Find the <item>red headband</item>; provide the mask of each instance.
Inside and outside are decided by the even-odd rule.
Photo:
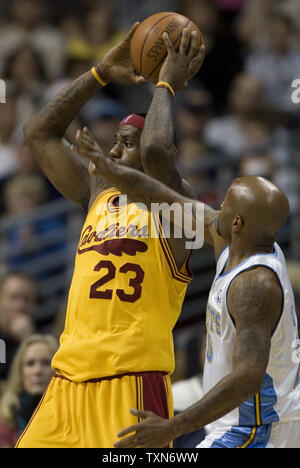
[[[145,123],[145,118],[141,116],[134,114],[130,114],[121,121],[120,125],[130,125],[135,127],[142,131],[143,131]]]
[[[145,123],[145,118],[136,114],[130,114],[121,121],[120,126],[123,125],[130,125],[135,127],[142,131],[143,131]],[[174,144],[174,149],[175,155],[177,154],[178,150],[176,146]]]

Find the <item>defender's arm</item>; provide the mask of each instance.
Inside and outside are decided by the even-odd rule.
[[[261,267],[241,274],[233,281],[228,294],[228,302],[229,310],[235,323],[236,331],[232,363],[232,372],[222,380],[197,403],[173,418],[168,420],[162,419],[152,413],[135,410],[131,413],[146,420],[119,433],[120,438],[132,433],[136,433],[116,443],[116,447],[124,448],[131,447],[163,447],[176,437],[203,427],[221,418],[239,406],[260,391],[265,373],[268,365],[272,333],[280,317],[283,297],[281,288],[276,277],[271,270]]]

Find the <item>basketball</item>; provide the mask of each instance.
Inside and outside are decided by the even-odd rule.
[[[136,72],[140,74],[146,79],[155,83],[158,81],[161,68],[167,55],[167,50],[162,36],[164,32],[168,33],[170,39],[177,51],[180,45],[182,33],[184,28],[188,26],[189,32],[196,31],[200,34],[201,44],[203,44],[203,38],[198,28],[189,18],[177,13],[167,12],[162,12],[149,17],[139,25],[131,41],[131,56]]]

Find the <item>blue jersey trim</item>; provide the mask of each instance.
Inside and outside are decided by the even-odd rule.
[[[278,400],[274,387],[272,377],[266,373],[263,382],[260,393],[260,408],[261,420],[262,424],[270,424],[279,421],[279,417],[274,408]]]
[[[257,426],[271,424],[279,421],[279,417],[274,408],[278,400],[274,387],[272,377],[266,373],[263,380],[262,386],[257,398],[253,397],[248,400],[239,406],[239,426]]]
[[[247,427],[233,426],[230,431],[226,432],[222,437],[214,441],[210,448],[266,448],[269,441],[271,433],[272,425],[265,425],[258,427]]]
[[[274,245],[274,252],[272,253],[261,253],[255,254],[249,257],[244,261],[229,271],[225,273],[219,275],[216,281],[220,279],[225,277],[233,272],[238,269],[245,264],[251,259],[257,256],[273,256],[277,258],[278,258],[279,252],[276,243]],[[228,260],[224,266],[223,270],[223,272],[226,267]]]
[[[219,255],[216,263],[218,263],[219,262],[221,257],[226,250],[227,248],[228,250],[229,246],[227,244],[225,248],[224,246],[224,248]]]

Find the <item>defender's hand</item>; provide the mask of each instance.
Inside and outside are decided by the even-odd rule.
[[[135,416],[144,419],[144,421],[125,429],[118,434],[118,437],[128,436],[119,441],[113,445],[117,448],[161,448],[166,447],[173,438],[171,428],[171,420],[164,419],[151,412],[133,409],[129,411]]]
[[[167,33],[164,33],[163,37],[168,51],[168,55],[161,69],[159,80],[167,82],[171,85],[174,90],[182,89],[187,86],[189,80],[191,80],[199,71],[203,63],[205,56],[205,46],[200,44],[200,35],[194,30],[191,35],[189,31],[186,27],[183,31],[180,47],[177,53]]]
[[[136,73],[131,59],[130,50],[130,43],[133,36],[140,23],[136,22],[133,26],[123,41],[109,51],[100,62],[100,67],[104,77],[109,81],[139,84],[145,82],[144,78]]]
[[[76,136],[76,145],[72,145],[71,149],[80,156],[90,161],[89,168],[89,173],[94,176],[100,174],[107,177],[116,170],[117,164],[110,158],[105,156],[101,148],[96,141],[94,135],[85,127],[82,131],[78,130]]]

